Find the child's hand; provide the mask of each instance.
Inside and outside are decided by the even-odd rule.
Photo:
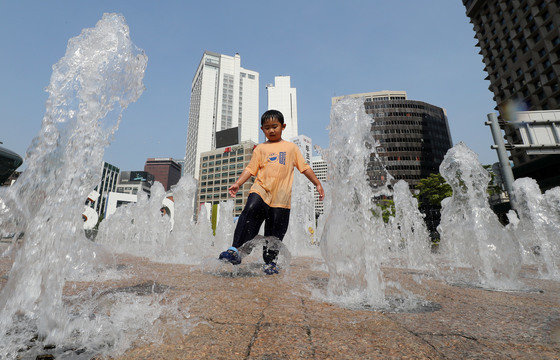
[[[319,194],[319,200],[323,200],[325,196],[324,190],[321,184],[318,184],[316,187],[317,190]]]
[[[231,197],[235,197],[239,189],[239,185],[236,183],[235,183],[230,187],[229,187],[228,191]]]

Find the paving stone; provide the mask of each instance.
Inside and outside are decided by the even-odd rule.
[[[490,291],[436,274],[397,268],[383,268],[389,301],[396,301],[403,291],[431,306],[403,309],[351,309],[322,301],[317,294],[325,291],[329,275],[319,259],[297,258],[278,275],[266,276],[260,272],[250,275],[224,271],[212,263],[197,266],[157,263],[145,259],[119,255],[114,260],[116,270],[122,277],[108,280],[68,282],[64,288],[65,295],[86,294],[90,291],[99,296],[116,292],[130,292],[140,296],[153,297],[164,303],[176,303],[191,316],[186,321],[192,325],[191,331],[185,334],[172,327],[172,321],[161,320],[154,331],[164,335],[161,343],[136,343],[119,358],[126,359],[434,359],[560,359],[560,283],[536,278],[536,269],[527,268],[522,270],[522,280],[526,286],[522,291]],[[0,259],[0,288],[5,284],[11,261],[6,257]],[[157,290],[152,294],[150,284]]]

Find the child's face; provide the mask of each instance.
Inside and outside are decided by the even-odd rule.
[[[279,141],[281,140],[282,131],[286,128],[286,124],[281,124],[277,119],[273,118],[266,121],[261,127],[262,130],[267,139],[272,142]]]

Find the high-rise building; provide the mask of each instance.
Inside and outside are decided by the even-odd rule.
[[[312,139],[304,135],[300,135],[289,140],[296,144],[301,152],[304,159],[307,164],[312,165]],[[302,194],[304,199],[307,199],[309,203],[313,197],[314,192],[317,192],[311,182],[307,181],[307,179],[304,180],[303,184],[294,177],[294,192],[296,186],[301,186],[302,191],[307,191]],[[311,204],[307,205],[307,203],[303,208],[299,208],[303,211],[300,215],[301,216],[309,217],[308,221],[311,223],[314,216],[316,217],[316,211],[314,211],[315,207],[311,208]],[[294,174],[294,176],[302,176],[303,179],[303,175],[298,174]],[[303,195],[307,194],[307,196]]]
[[[452,147],[452,141],[445,109],[421,101],[409,100],[405,91],[385,91],[348,95],[352,97],[364,97],[365,112],[373,117],[371,121],[373,136],[380,143],[377,148],[378,158],[372,154],[368,167],[368,174],[371,185],[375,187],[385,183],[387,179],[387,171],[397,180],[404,179],[412,187],[418,184],[419,180],[433,173],[438,173],[441,162],[448,149]],[[334,97],[332,101],[333,104],[344,97]]]
[[[254,71],[242,68],[240,55],[230,56],[205,51],[203,55],[192,82],[191,88],[189,118],[184,173],[189,174],[196,178],[199,174],[200,154],[209,151],[216,149],[216,133],[228,129],[237,128],[239,142],[248,141],[258,142],[259,119],[258,115],[259,101],[259,73]]]
[[[151,187],[154,183],[154,176],[146,171],[124,171],[120,173],[120,174],[116,190],[115,192],[123,194],[128,194],[137,195],[141,191],[151,194]]]
[[[181,169],[181,173],[182,175],[185,165],[185,159],[183,158],[174,158],[173,160],[178,164],[180,165]]]
[[[560,1],[547,0],[463,0],[467,15],[473,25],[477,42],[488,75],[486,79],[490,81],[489,90],[493,92],[497,104],[496,109],[500,111],[500,124],[505,132],[508,144],[522,144],[522,139],[518,127],[512,126],[508,123],[511,108],[532,111],[560,109]],[[513,149],[510,157],[514,164],[513,170],[515,177],[529,176],[539,178],[538,173],[548,173],[560,179],[560,155],[529,155],[526,150]]]
[[[276,76],[274,85],[271,84],[267,85],[268,101],[268,110],[272,109],[280,111],[283,114],[286,127],[283,133],[283,139],[291,139],[298,136],[297,100],[296,89],[291,87],[291,81],[290,76]]]
[[[296,144],[301,152],[305,161],[309,164],[311,165],[312,155],[312,139],[304,135],[300,135],[298,136],[290,139],[290,141]]]
[[[202,153],[200,161],[201,166],[198,178],[198,192],[197,201],[198,207],[205,203],[217,204],[222,201],[226,201],[231,198],[228,193],[228,189],[239,177],[245,168],[250,162],[253,150],[256,146],[256,143],[252,141],[247,141],[234,146],[221,148]],[[240,215],[245,204],[254,179],[250,178],[239,190],[235,199],[234,216]]]
[[[144,167],[144,171],[148,172],[154,176],[154,180],[160,182],[164,187],[166,191],[169,191],[172,186],[178,183],[181,176],[181,167],[174,159],[170,158],[148,158],[146,162]]]
[[[314,172],[319,180],[323,183],[327,180],[327,163],[323,160],[321,156],[314,156],[311,161],[311,165]],[[315,211],[316,217],[324,213],[324,205],[323,200],[319,200],[319,194],[315,188],[314,190],[314,197]]]
[[[91,203],[91,207],[93,207],[99,216],[104,216],[107,197],[108,192],[115,192],[120,172],[120,169],[115,166],[105,162],[103,164],[102,175],[100,180],[98,184],[95,188],[99,196],[95,202]]]

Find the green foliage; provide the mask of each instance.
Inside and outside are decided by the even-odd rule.
[[[97,231],[101,222],[103,221],[105,217],[104,214],[103,214],[98,217],[98,220],[96,224],[93,229]]]
[[[391,199],[382,199],[378,201],[377,200],[376,205],[379,209],[384,222],[388,223],[391,216],[395,217],[395,208],[394,201]],[[372,212],[374,216],[379,216],[379,214],[375,209],[371,209]]]
[[[213,232],[213,236],[215,236],[216,229],[217,223],[218,209],[218,205],[217,203],[212,205],[211,214],[211,225]]]
[[[437,174],[430,174],[427,178],[421,179],[416,188],[419,192],[416,196],[419,203],[419,208],[436,207],[441,207],[441,201],[446,198],[452,196],[452,188],[439,173]],[[502,191],[501,187],[495,184],[495,178],[496,176],[492,170],[492,165],[484,165],[483,167],[490,173],[491,177],[488,187],[487,192],[489,196],[501,193]]]
[[[415,196],[418,200],[420,208],[433,207],[441,207],[441,201],[446,198],[452,196],[452,188],[439,173],[435,174],[430,174],[427,178],[421,179],[416,188],[420,192]]]
[[[488,171],[491,176],[491,179],[489,183],[487,191],[488,195],[492,196],[493,195],[499,194],[503,191],[502,190],[500,186],[496,184],[495,180],[496,176],[492,169],[492,165],[483,165],[483,168]]]

